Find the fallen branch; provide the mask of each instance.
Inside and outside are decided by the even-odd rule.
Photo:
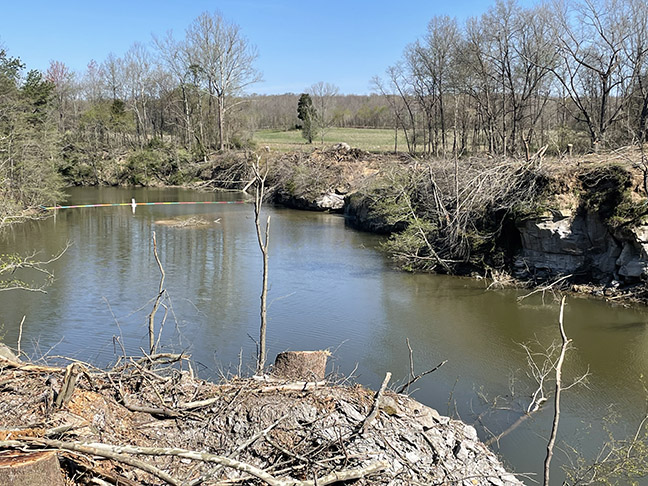
[[[391,377],[391,373],[387,372],[382,384],[379,390],[375,396],[375,398],[372,409],[369,414],[365,419],[360,429],[360,431],[364,434],[367,430],[371,422],[374,420],[378,413],[380,405],[381,400],[388,383]]]
[[[23,371],[32,372],[42,372],[46,373],[57,372],[63,372],[64,368],[49,366],[27,364],[23,362],[10,360],[0,355],[0,366],[5,367],[12,368]]]
[[[8,441],[0,441],[0,447],[7,447],[20,448],[26,445],[37,446],[42,446],[86,454],[89,454],[102,457],[126,464],[149,473],[174,486],[181,486],[182,482],[176,479],[154,466],[126,455],[119,453],[118,448],[114,448],[101,444],[86,444],[71,442],[64,442],[56,440],[38,438],[36,439],[27,439]]]
[[[322,477],[313,480],[301,481],[292,480],[280,482],[277,486],[325,486],[331,484],[363,478],[369,475],[386,469],[390,465],[385,461],[377,461],[364,467],[355,468],[339,471],[332,472]]]
[[[178,408],[185,410],[193,410],[198,408],[202,408],[210,406],[222,400],[222,397],[218,396],[212,398],[196,401],[178,404]]]
[[[494,435],[483,443],[487,446],[491,446],[494,442],[499,444],[499,440],[501,439],[519,427],[523,423],[530,418],[535,411],[532,412],[529,412],[522,415],[512,424],[509,427],[499,434],[495,436]]]
[[[228,456],[229,458],[233,458],[246,449],[263,436],[264,437],[282,421],[288,417],[288,415],[284,415],[270,425],[241,444],[232,452]],[[208,479],[214,476],[226,466],[220,465],[208,474],[206,474],[188,483],[186,486],[196,486]]]
[[[326,386],[327,384],[326,380],[320,381],[291,381],[287,382],[285,379],[277,378],[267,375],[255,375],[251,377],[255,381],[263,383],[278,383],[274,385],[265,386],[254,391],[261,392],[286,391],[309,391],[313,389]]]
[[[266,386],[256,391],[264,393],[276,391],[309,391],[317,388],[326,386],[327,382],[325,380],[320,382],[298,382],[282,384],[283,385]]]
[[[447,363],[448,360],[444,360],[444,361],[440,363],[435,367],[417,375],[400,388],[397,393],[401,394],[410,387],[410,386],[421,378],[436,371],[440,368]]]
[[[128,486],[140,486],[137,482],[130,480],[122,475],[117,474],[115,471],[109,471],[104,468],[95,466],[86,456],[73,453],[63,453],[63,460],[71,462],[73,464],[68,465],[85,474],[95,476],[90,479],[91,483],[101,486],[109,485]]]
[[[127,464],[150,473],[174,486],[179,486],[183,483],[157,468],[146,463],[132,458],[126,454],[161,456],[172,456],[199,461],[219,464],[245,473],[264,481],[271,486],[323,486],[337,482],[346,481],[360,478],[387,468],[388,464],[384,461],[378,461],[362,467],[333,472],[315,480],[302,481],[290,478],[285,480],[279,479],[259,468],[247,463],[205,452],[191,451],[179,448],[139,447],[125,445],[119,446],[97,443],[85,443],[69,442],[40,438],[6,441],[0,441],[0,447],[9,447],[18,448],[27,445],[43,446],[103,457]]]

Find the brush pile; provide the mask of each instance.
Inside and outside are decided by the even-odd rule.
[[[507,472],[494,455],[478,440],[474,428],[440,415],[435,411],[405,396],[386,391],[387,379],[377,394],[359,386],[337,386],[319,382],[289,382],[267,377],[244,379],[238,377],[218,385],[195,377],[185,356],[164,354],[124,359],[109,371],[98,370],[80,362],[63,367],[44,366],[22,362],[0,344],[0,484],[31,466],[23,459],[35,453],[33,464],[56,453],[56,470],[49,475],[39,472],[42,483],[28,482],[34,486],[77,485],[231,485],[312,486],[340,483],[362,485],[460,484],[509,486],[522,484]],[[15,461],[12,468],[3,467],[3,463]]]

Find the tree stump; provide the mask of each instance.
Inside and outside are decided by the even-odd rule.
[[[18,451],[9,451],[0,454],[0,484],[10,486],[64,486],[63,476],[61,472],[57,455],[55,451],[40,451],[27,453]]]
[[[317,382],[324,380],[327,359],[330,354],[328,351],[289,351],[280,353],[276,357],[272,374],[278,378],[296,381]]]

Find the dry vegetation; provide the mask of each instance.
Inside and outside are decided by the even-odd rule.
[[[153,355],[139,359],[125,358],[112,369],[105,372],[77,362],[65,368],[39,366],[17,361],[5,349],[6,358],[0,358],[0,446],[4,449],[36,450],[57,449],[68,484],[116,484],[132,486],[137,484],[210,485],[265,484],[280,486],[321,485],[352,481],[359,485],[453,484],[468,480],[473,484],[520,484],[478,440],[473,428],[449,419],[408,398],[382,389],[377,395],[363,388],[307,383],[234,378],[219,385],[194,378],[183,356]]]
[[[168,226],[176,228],[192,228],[208,226],[213,224],[218,223],[218,220],[208,220],[203,217],[197,216],[187,216],[183,217],[165,220],[156,220],[155,223],[157,225]]]

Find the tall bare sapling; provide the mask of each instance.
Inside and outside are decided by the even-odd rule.
[[[260,156],[255,154],[252,164],[252,168],[254,175],[255,198],[254,203],[255,225],[259,247],[262,253],[263,269],[260,316],[261,321],[260,326],[260,333],[258,346],[257,369],[257,374],[262,374],[265,365],[266,357],[266,339],[267,317],[267,296],[268,266],[269,256],[268,252],[270,219],[270,215],[268,215],[264,229],[262,229],[261,222],[261,212],[265,191],[265,184],[268,173],[267,161],[265,167],[261,170],[260,163]]]

